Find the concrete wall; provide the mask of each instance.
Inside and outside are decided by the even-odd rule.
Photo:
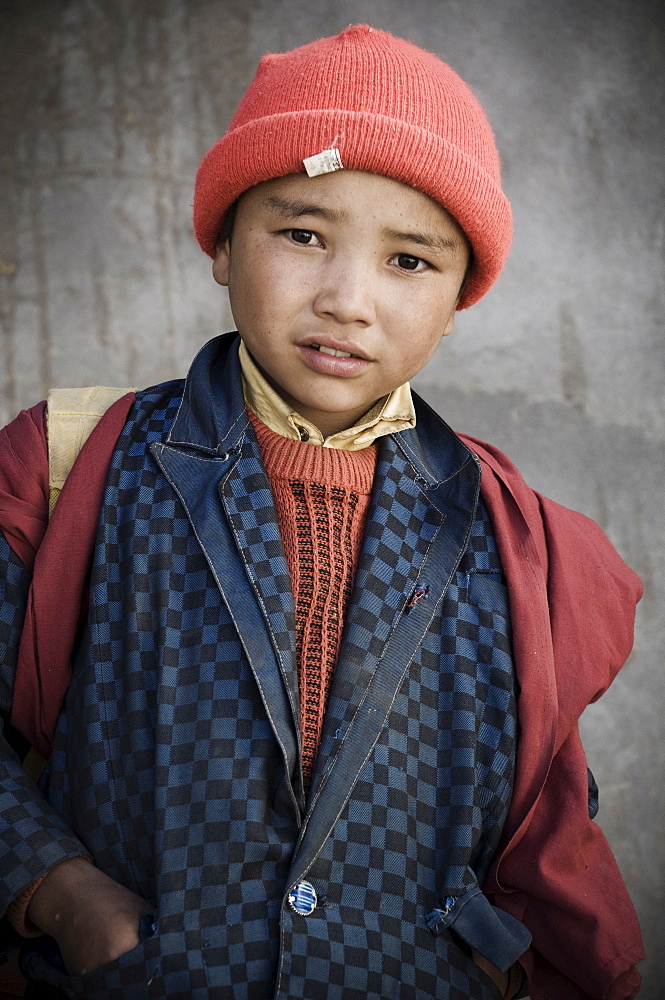
[[[664,91],[665,9],[659,0],[356,0],[267,0],[240,4],[211,0],[6,0],[0,1],[0,420],[43,397],[48,384],[148,384],[184,372],[197,346],[232,323],[223,295],[190,233],[191,182],[200,157],[224,129],[261,53],[283,50],[361,19],[410,38],[448,60],[475,89],[495,126],[516,223],[514,251],[498,286],[483,302],[459,317],[458,329],[418,380],[418,387],[455,427],[489,439],[509,452],[533,486],[597,519],[646,584],[634,654],[610,693],[586,714],[583,726],[589,759],[601,787],[600,821],[613,846],[640,913],[649,951],[642,997],[657,1000],[665,986],[662,924],[664,874],[662,626],[665,551],[662,509],[665,421],[662,319],[664,175],[662,157]]]

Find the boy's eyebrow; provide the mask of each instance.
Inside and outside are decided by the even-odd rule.
[[[266,197],[266,204],[278,211],[284,218],[291,219],[306,216],[320,217],[332,222],[340,222],[345,217],[344,213],[315,204],[303,201],[292,200],[273,195]]]
[[[332,222],[343,221],[346,217],[345,213],[316,204],[309,203],[303,200],[293,200],[275,195],[269,195],[266,199],[266,204],[278,211],[280,215],[286,219],[294,219],[306,216],[312,216],[322,218]],[[386,229],[383,235],[389,239],[410,242],[428,249],[450,252],[458,252],[461,248],[461,242],[456,236],[446,236],[418,231],[401,231]]]
[[[458,252],[461,248],[461,241],[455,236],[441,236],[437,234],[415,231],[407,231],[385,230],[386,237],[393,240],[410,242],[423,247],[436,250]]]

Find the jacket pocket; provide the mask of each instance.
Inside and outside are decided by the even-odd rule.
[[[46,937],[32,940],[22,949],[21,970],[29,981],[47,984],[58,989],[62,996],[76,1000],[147,1000],[151,996],[150,987],[159,971],[159,941],[155,933],[155,926],[151,915],[141,919],[139,931],[141,939],[137,946],[104,966],[83,975],[70,976],[66,973],[58,947],[52,938]]]
[[[494,614],[498,614],[507,619],[510,617],[509,603],[507,586],[502,573],[498,570],[474,570],[467,574],[468,601],[475,606]]]

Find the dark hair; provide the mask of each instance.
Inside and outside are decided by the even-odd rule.
[[[469,256],[465,272],[460,286],[459,293],[458,292],[460,299],[463,294],[467,285],[474,263],[474,256],[472,248],[469,243]]]
[[[236,214],[237,212],[238,200],[236,200],[230,207],[224,219],[220,232],[218,236],[216,245],[219,246],[231,241]]]

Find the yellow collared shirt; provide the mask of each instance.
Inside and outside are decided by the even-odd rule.
[[[292,409],[272,387],[258,368],[241,340],[239,354],[245,402],[264,424],[272,430],[286,438],[303,440],[325,447],[353,451],[361,450],[372,444],[378,437],[415,427],[416,416],[409,384],[405,383],[381,399],[351,427],[324,438],[318,427]]]

